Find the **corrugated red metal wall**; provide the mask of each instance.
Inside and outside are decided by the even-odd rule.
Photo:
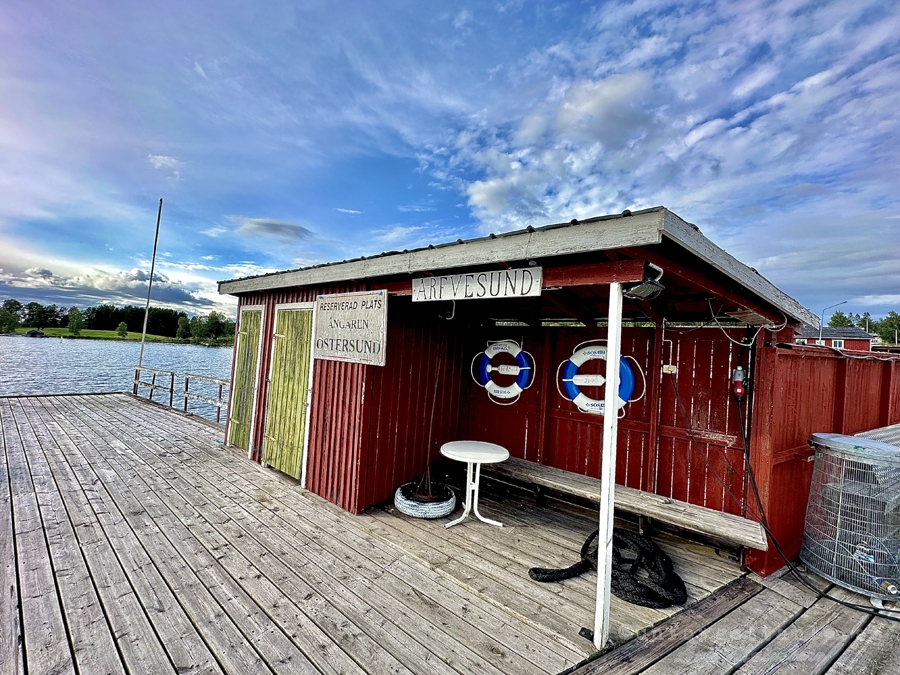
[[[900,357],[849,357],[821,349],[798,347],[792,348],[760,347],[755,375],[756,386],[751,442],[751,462],[761,495],[761,500],[770,526],[790,559],[799,554],[813,464],[807,460],[812,452],[806,444],[813,433],[822,432],[853,434],[866,430],[900,422]],[[747,563],[757,573],[767,575],[779,569],[784,563],[772,548],[767,552],[748,550]],[[751,501],[751,515],[756,513],[755,507]]]
[[[739,422],[730,393],[730,377],[741,351],[719,329],[668,329],[664,337],[654,328],[630,327],[623,330],[622,354],[634,357],[646,376],[647,395],[628,406],[619,424],[616,476],[617,483],[740,515],[743,511],[743,466]],[[513,407],[490,403],[485,392],[473,383],[467,373],[463,392],[467,437],[498,443],[509,449],[512,455],[585,475],[599,476],[603,417],[584,414],[559,394],[556,381],[557,367],[570,356],[578,344],[591,339],[605,339],[606,329],[558,328],[533,329],[512,327],[495,329],[467,340],[465,364],[492,339],[516,339],[535,356],[537,375],[535,383]],[[579,372],[603,372],[603,362],[597,361],[584,365]],[[677,364],[677,374],[661,374],[662,363]],[[635,395],[639,396],[644,386],[638,374]],[[730,331],[732,337],[739,340],[744,331]]]
[[[438,311],[445,311],[445,307],[417,307],[414,311],[408,298],[392,298],[389,303],[389,321],[385,367],[371,367],[363,443],[366,448],[361,465],[358,510],[391,498],[399,485],[421,477],[429,453],[434,459],[442,443],[459,438],[459,405],[462,355],[454,324],[438,318]]]
[[[310,428],[307,467],[307,488],[341,507],[354,512],[359,509],[359,470],[361,451],[361,423],[364,417],[365,383],[368,376],[366,366],[317,359],[314,363],[313,392],[310,402]],[[319,288],[292,288],[270,293],[254,293],[240,297],[240,306],[260,304],[265,306],[260,367],[260,382],[256,398],[257,413],[254,432],[255,459],[259,462],[265,424],[264,406],[268,396],[267,374],[269,370],[276,305],[289,303],[312,302],[318,293],[339,293],[365,290],[362,286],[345,284]]]

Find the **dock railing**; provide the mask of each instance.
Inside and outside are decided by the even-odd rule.
[[[228,399],[223,397],[223,393],[226,387],[229,387],[229,382],[225,380],[203,375],[186,373],[184,379],[184,400],[183,411],[187,413],[189,399],[200,401],[213,406],[216,408],[216,422],[221,424],[221,416],[222,408],[227,407],[228,403]],[[218,385],[218,396],[214,398],[190,391],[190,384],[191,380],[197,380]]]
[[[175,373],[172,371],[159,370],[145,367],[136,367],[133,389],[134,395],[139,396],[141,387],[149,389],[148,399],[152,401],[155,390],[168,391],[169,397],[168,405],[172,408],[174,397],[174,391]],[[169,382],[168,386],[158,385],[156,383],[158,375],[169,378]],[[150,382],[142,381],[141,376],[143,372],[151,373],[151,378]]]
[[[230,391],[230,384],[227,380],[199,374],[186,373],[184,377],[184,389],[180,394],[183,398],[183,411],[188,413],[189,400],[199,401],[215,408],[216,412],[215,419],[217,423],[221,423],[222,412],[223,408],[227,408]],[[158,391],[168,392],[168,407],[173,409],[175,394],[175,372],[144,367],[135,367],[133,394],[140,397],[142,388],[149,390],[147,394],[148,400],[153,401],[154,393]],[[207,383],[218,388],[216,397],[190,389],[192,381]],[[149,381],[141,379],[144,373],[149,373],[151,376]],[[166,384],[157,384],[158,378],[162,381],[168,378]]]

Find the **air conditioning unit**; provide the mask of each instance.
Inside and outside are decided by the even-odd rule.
[[[859,437],[834,434],[813,434],[812,440],[816,453],[800,558],[809,568],[828,580],[851,590],[871,597],[873,601],[900,600],[900,447]]]

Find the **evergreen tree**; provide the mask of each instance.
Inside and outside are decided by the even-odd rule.
[[[828,324],[829,327],[851,327],[853,324],[850,317],[839,310],[833,313]]]

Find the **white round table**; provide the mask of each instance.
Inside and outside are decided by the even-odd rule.
[[[504,461],[509,457],[509,451],[499,445],[478,441],[465,440],[449,442],[443,445],[440,450],[441,454],[450,459],[467,463],[466,495],[464,511],[461,517],[445,525],[446,529],[465,520],[471,512],[482,522],[502,527],[502,523],[482,517],[478,509],[478,502],[480,475],[480,466],[484,463],[496,463]]]

